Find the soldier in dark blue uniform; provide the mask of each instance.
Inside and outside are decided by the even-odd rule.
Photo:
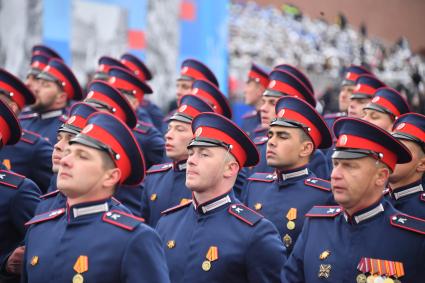
[[[354,65],[350,65],[345,71],[345,75],[342,81],[340,91],[338,96],[338,100],[339,112],[324,115],[324,119],[330,129],[332,128],[335,121],[342,117],[347,116],[348,107],[350,102],[350,98],[356,86],[356,81],[359,76],[364,74],[373,75],[371,72],[360,66]]]
[[[269,76],[270,82],[268,87],[264,93],[262,100],[263,104],[260,109],[263,129],[257,131],[257,135],[254,140],[260,153],[260,161],[255,167],[251,169],[249,173],[253,174],[257,172],[273,172],[274,168],[267,166],[266,156],[266,145],[268,128],[271,122],[276,116],[275,109],[275,105],[278,99],[283,96],[290,96],[297,97],[304,100],[314,107],[316,104],[314,96],[310,90],[298,77],[287,71],[274,70]],[[329,166],[325,155],[320,150],[316,150],[313,154],[308,168],[317,175],[315,176],[325,179],[329,179]]]
[[[254,165],[258,160],[258,153],[255,146],[244,132],[228,119],[216,113],[202,113],[195,118],[192,123],[192,130],[195,136],[189,146],[189,156],[187,161],[186,178],[186,186],[193,191],[193,201],[165,211],[157,226],[157,230],[163,240],[167,260],[170,271],[171,282],[175,283],[184,282],[257,282],[279,282],[279,274],[286,259],[285,251],[276,229],[271,223],[262,216],[240,203],[234,196],[232,189],[240,167]]]
[[[419,217],[425,219],[425,194],[424,187],[425,157],[425,116],[417,113],[408,113],[399,117],[396,121],[393,128],[392,135],[405,145],[409,149],[412,154],[412,159],[409,163],[396,165],[394,172],[390,175],[389,182],[390,189],[387,197],[396,209],[413,216]]]
[[[67,207],[37,215],[27,223],[30,227],[26,240],[25,262],[22,282],[44,282],[48,281],[61,282],[134,282],[169,282],[168,271],[160,239],[157,234],[140,219],[123,211],[122,207],[111,198],[117,184],[136,185],[142,181],[144,174],[144,165],[143,156],[129,128],[118,119],[111,114],[98,112],[91,115],[87,122],[87,126],[72,140],[66,156],[62,158],[58,176],[58,187],[67,197]]]
[[[333,169],[331,177],[332,190],[335,200],[341,206],[315,206],[306,214],[307,218],[293,251],[282,271],[282,282],[419,282],[425,278],[425,231],[424,220],[401,213],[383,198],[382,192],[396,163],[406,163],[412,159],[409,150],[385,131],[374,125],[362,120],[350,118],[341,118],[334,124],[334,130],[337,140],[333,158]]]
[[[331,199],[330,182],[315,177],[314,173],[310,172],[308,168],[309,159],[317,148],[326,148],[332,145],[332,140],[330,132],[324,121],[314,108],[302,100],[294,97],[283,97],[277,101],[276,108],[277,118],[271,122],[268,135],[266,160],[268,165],[276,169],[276,175],[268,173],[257,173],[248,178],[249,182],[245,190],[244,203],[249,207],[259,212],[272,222],[278,229],[283,242],[289,255],[301,230],[305,214],[315,205],[328,205]]]
[[[267,87],[269,82],[268,77],[269,72],[265,70],[257,65],[252,63],[250,70],[248,74],[248,79],[245,84],[244,93],[245,104],[253,107],[254,109],[246,113],[242,117],[242,123],[241,127],[248,135],[248,136],[252,137],[254,133],[253,131],[261,125],[261,119],[259,109],[261,105],[261,101],[262,95],[264,91]]]
[[[19,142],[13,145],[5,146],[0,153],[0,159],[6,168],[27,177],[34,181],[43,192],[46,192],[52,175],[51,168],[51,160],[52,148],[51,144],[35,133],[29,131],[23,130]],[[4,70],[0,70],[0,99],[4,101],[13,111],[17,116],[25,105],[30,105],[35,101],[34,97],[30,90],[16,77]]]
[[[194,95],[186,95],[181,98],[179,107],[176,113],[171,117],[168,125],[169,129],[165,135],[166,143],[165,147],[167,156],[172,162],[154,165],[147,172],[147,177],[145,178],[144,187],[142,198],[142,216],[150,226],[155,227],[158,221],[161,216],[161,212],[169,208],[189,201],[193,197],[191,192],[185,185],[186,175],[186,161],[188,156],[187,147],[193,137],[191,126],[192,119],[203,112],[214,112],[213,108],[205,101]]]
[[[210,82],[205,80],[195,80],[192,85],[192,94],[200,97],[209,103],[214,110],[214,112],[224,116],[225,117],[231,119],[232,117],[232,111],[228,100],[224,94],[219,90],[217,86]]]
[[[134,55],[128,53],[124,53],[120,58],[120,62],[122,63],[136,75],[140,80],[144,82],[148,81],[152,79],[152,74],[151,72],[144,63],[144,62]],[[136,111],[137,114],[140,110],[139,109],[145,110],[150,117],[152,122],[158,130],[162,130],[162,124],[164,117],[162,110],[155,104],[152,101],[148,100],[144,97]]]
[[[194,59],[187,59],[182,62],[180,72],[180,76],[176,82],[176,101],[173,102],[177,106],[179,101],[182,96],[188,94],[192,94],[192,85],[195,80],[203,80],[208,81],[215,85],[219,89],[219,84],[217,79],[214,74],[206,65],[199,61]],[[174,107],[170,107],[170,111],[164,118],[162,129],[162,132],[165,133],[168,128],[168,119],[173,115],[175,111]]]
[[[0,265],[0,282],[19,282],[19,274],[21,273],[23,248],[17,248],[21,241],[23,241],[26,231],[25,223],[34,216],[34,212],[39,202],[39,198],[40,192],[36,184],[21,175],[2,169],[0,172]],[[19,142],[21,133],[21,129],[18,121],[12,111],[0,100],[0,133],[1,139],[0,146],[9,145]]]
[[[393,89],[388,87],[384,87],[377,89],[372,100],[363,108],[364,112],[362,119],[378,126],[387,131],[391,131],[394,123],[400,115],[410,112],[410,108],[406,100],[402,97],[400,93]]]
[[[51,143],[55,143],[57,131],[64,121],[60,118],[65,114],[68,101],[75,100],[79,101],[82,97],[82,90],[76,78],[70,69],[59,59],[50,59],[48,64],[41,73],[37,75],[38,83],[35,93],[36,101],[31,107],[30,111],[26,113],[21,113],[20,120],[22,127],[27,130],[35,132],[46,138]]]

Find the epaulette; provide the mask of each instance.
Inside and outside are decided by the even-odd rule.
[[[255,145],[260,145],[266,143],[268,141],[268,137],[266,136],[257,136],[259,137],[255,137],[254,140]]]
[[[112,211],[105,212],[102,218],[103,221],[114,225],[127,230],[132,231],[141,223],[144,223],[144,219],[135,216],[121,211],[115,210],[110,210]]]
[[[268,130],[267,129],[267,128],[259,126],[260,127],[258,127],[254,129],[254,133],[258,133],[264,131]]]
[[[392,216],[390,220],[391,225],[403,229],[415,232],[420,234],[425,235],[425,219],[423,219],[404,214],[400,213],[397,214]]]
[[[319,178],[306,178],[304,182],[305,185],[319,189],[330,192],[331,190],[331,185],[330,181]]]
[[[135,128],[134,129],[134,130],[143,134],[146,134],[149,130],[150,128],[155,127],[152,124],[139,121],[138,122]]]
[[[342,210],[340,206],[314,206],[314,207],[310,209],[310,211],[304,216],[309,217],[334,217],[338,215],[342,212]]]
[[[265,182],[269,183],[274,181],[276,178],[276,176],[274,174],[270,173],[258,173],[258,172],[253,174],[247,179],[250,181],[254,181]]]
[[[38,223],[44,222],[49,220],[54,219],[65,213],[65,208],[62,208],[36,215],[30,220],[26,223],[24,224],[27,226]]]
[[[164,164],[157,164],[150,167],[146,172],[148,174],[156,173],[160,172],[164,172],[169,170],[173,167],[173,163],[166,163]]]
[[[24,114],[19,116],[19,120],[25,120],[35,118],[39,116],[39,114],[37,113],[30,113],[28,114]]]
[[[231,215],[235,216],[235,217],[251,226],[253,226],[257,224],[264,216],[254,211],[242,204],[234,204],[230,205],[228,210]]]
[[[26,130],[23,130],[22,133],[21,137],[21,141],[31,144],[33,144],[37,142],[37,140],[41,138],[41,135],[37,134],[37,133]]]
[[[16,173],[13,173],[9,171],[4,170],[0,170],[0,184],[3,185],[10,187],[15,189],[19,187],[20,184],[24,181],[25,177]]]
[[[339,118],[347,116],[348,115],[344,112],[338,112],[336,113],[331,113],[324,115],[324,117],[322,118],[327,119],[332,119]]]
[[[44,200],[47,199],[54,197],[60,193],[60,191],[59,190],[55,190],[55,191],[50,192],[46,194],[40,196],[39,198]]]
[[[180,204],[176,206],[169,208],[161,212],[162,215],[167,215],[169,214],[177,211],[192,204],[192,200],[190,200],[185,203]]]
[[[255,117],[257,116],[257,112],[258,111],[254,110],[252,111],[251,111],[247,113],[242,116],[242,119],[246,119],[250,118]]]
[[[424,202],[425,202],[425,193],[421,193],[420,196],[420,200]]]

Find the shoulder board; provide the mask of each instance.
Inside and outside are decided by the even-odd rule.
[[[153,125],[148,123],[143,123],[145,122],[138,121],[138,122],[135,128],[133,129],[136,131],[140,133],[146,134],[149,130],[149,129],[153,127]]]
[[[61,191],[58,190],[53,191],[51,192],[40,196],[39,198],[44,200],[47,199],[54,197]]]
[[[338,112],[336,113],[332,113],[324,115],[324,119],[332,119],[344,117],[346,116],[346,113],[344,112]]]
[[[305,185],[319,189],[330,192],[331,190],[331,185],[330,181],[319,178],[306,178],[304,182]]]
[[[114,197],[111,198],[114,204],[118,205],[122,204],[119,200]]]
[[[425,219],[423,219],[404,214],[400,213],[397,214],[392,216],[390,221],[391,225],[399,228],[415,232],[420,234],[425,235]]]
[[[341,207],[337,206],[315,206],[304,216],[309,217],[334,217],[340,214],[342,211]]]
[[[37,133],[26,130],[23,130],[22,132],[21,141],[31,144],[33,144],[38,141],[37,140],[41,138],[41,135],[37,134]]]
[[[150,167],[146,172],[148,174],[156,173],[160,172],[164,172],[170,170],[173,166],[173,164],[171,163],[167,163],[163,164],[157,164]]]
[[[231,205],[230,205],[228,210],[231,215],[235,216],[235,217],[251,226],[254,226],[264,217],[260,214],[252,210],[246,206],[242,204],[233,204]]]
[[[425,202],[425,193],[421,193],[420,196],[420,200],[424,202]]]
[[[19,116],[19,120],[23,120],[35,118],[39,116],[39,114],[37,113],[30,113],[28,114],[24,114]]]
[[[3,185],[13,188],[18,188],[20,184],[24,181],[25,177],[16,173],[13,173],[9,171],[4,170],[0,170],[0,184]]]
[[[267,142],[268,138],[267,136],[259,136],[254,138],[254,142],[256,145],[260,145],[263,144]]]
[[[383,194],[385,196],[389,195],[389,194],[391,190],[389,188],[385,188],[387,189],[384,189]]]
[[[246,119],[254,117],[258,116],[257,115],[257,111],[253,110],[254,111],[251,111],[247,113],[242,116],[242,119]]]
[[[167,215],[171,213],[175,212],[192,204],[192,200],[190,200],[185,203],[180,204],[176,206],[169,208],[161,212],[162,215]]]
[[[253,174],[247,179],[251,181],[267,182],[269,183],[274,181],[276,178],[276,176],[274,174],[270,173],[258,173],[258,172]]]
[[[110,224],[117,226],[126,230],[133,231],[139,224],[144,223],[144,219],[135,216],[121,211],[115,210],[110,210],[112,211],[105,212],[102,218],[103,221]]]
[[[254,130],[255,133],[259,133],[260,132],[265,131],[268,129],[260,126],[255,129]]]
[[[58,209],[40,214],[39,215],[35,215],[31,220],[24,224],[27,226],[38,223],[44,222],[49,220],[54,219],[65,213],[65,208],[61,208],[59,209]]]

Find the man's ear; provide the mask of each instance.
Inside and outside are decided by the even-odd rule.
[[[67,100],[68,96],[67,98],[67,93],[65,91],[61,91],[58,95],[56,99],[56,103],[61,104],[66,104]]]
[[[425,172],[425,155],[420,158],[416,168],[417,173],[418,172]]]
[[[314,151],[314,147],[313,142],[309,141],[303,141],[301,145],[301,149],[299,155],[301,157],[306,157],[310,156],[313,152]]]
[[[229,178],[237,175],[239,171],[239,165],[236,160],[231,160],[225,164],[225,168],[223,174],[225,178]]]
[[[118,168],[111,168],[113,169],[108,169],[106,173],[105,172],[104,186],[107,187],[112,187],[119,183],[121,178],[121,170]]]
[[[391,173],[390,174],[390,169],[389,169],[385,166],[378,168],[377,171],[376,185],[380,187],[384,187],[387,185],[388,179]]]

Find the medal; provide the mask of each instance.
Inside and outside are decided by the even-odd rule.
[[[82,275],[78,273],[79,274],[74,275],[72,281],[74,283],[83,283],[84,281],[84,279]]]
[[[294,230],[295,228],[295,222],[291,221],[288,221],[287,224],[287,228],[290,230]]]
[[[287,234],[285,234],[283,238],[283,242],[285,247],[287,248],[291,246],[292,244],[292,238]]]
[[[388,277],[382,282],[387,283],[394,283],[394,280],[391,278]]]
[[[367,278],[365,274],[361,273],[362,274],[358,274],[356,278],[356,282],[359,283],[367,283]]]
[[[292,230],[294,230],[296,225],[295,224],[294,220],[296,220],[297,216],[297,209],[295,208],[290,208],[287,213],[286,216],[286,217],[288,220],[287,225],[287,229]]]
[[[211,268],[211,262],[207,260],[205,260],[202,264],[202,269],[205,271],[209,271]]]
[[[367,277],[367,281],[365,282],[370,283],[374,283],[375,279],[377,276],[378,275],[370,275]]]
[[[383,277],[379,276],[377,276],[374,281],[374,283],[384,283],[384,281]]]

